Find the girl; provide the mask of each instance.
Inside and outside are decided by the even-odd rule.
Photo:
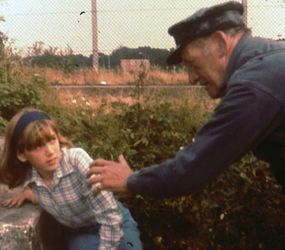
[[[89,187],[86,180],[86,174],[92,159],[82,148],[73,148],[71,142],[60,134],[54,122],[43,112],[33,109],[24,109],[13,117],[8,125],[3,152],[0,160],[1,180],[11,188],[21,185],[27,181],[28,187],[16,198],[21,203],[25,200],[36,201],[40,206],[60,223],[66,227],[65,240],[68,250],[118,249],[122,250],[142,248],[136,223],[129,212],[120,202],[116,200],[111,192],[102,191],[95,195]],[[4,202],[7,206],[11,206],[11,200]]]

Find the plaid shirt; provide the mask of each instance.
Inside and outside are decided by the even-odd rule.
[[[121,228],[122,218],[116,200],[111,192],[101,191],[96,197],[92,192],[88,186],[85,175],[92,160],[88,154],[82,148],[73,148],[69,149],[63,148],[62,155],[59,166],[55,172],[53,178],[53,185],[50,189],[45,185],[40,176],[34,168],[30,177],[29,184],[33,191],[40,206],[54,217],[56,220],[70,228],[79,228],[93,225],[97,223],[100,224],[100,245],[99,249],[116,249],[120,242],[123,233]]]

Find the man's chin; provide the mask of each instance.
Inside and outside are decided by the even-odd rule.
[[[207,91],[208,95],[213,99],[219,98],[221,95],[221,91],[217,88],[216,88],[210,84],[208,84],[204,86],[206,91]]]
[[[206,89],[208,93],[208,94],[212,99],[216,99],[220,97],[221,95],[220,94],[222,93],[215,91],[211,90],[213,91]]]

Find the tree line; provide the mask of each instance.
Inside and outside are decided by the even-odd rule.
[[[169,53],[168,49],[160,49],[148,47],[140,47],[136,48],[120,47],[112,52],[109,56],[103,53],[99,53],[99,67],[101,68],[110,70],[115,69],[120,65],[120,59],[148,59],[153,66],[157,66],[164,69],[167,69],[166,58]],[[88,56],[85,56],[81,54],[75,54],[71,53],[63,54],[57,54],[50,50],[46,50],[41,54],[33,54],[28,56],[24,58],[24,62],[33,66],[49,67],[54,68],[66,70],[68,71],[80,68],[88,67],[92,68],[92,54]]]
[[[31,66],[48,67],[52,68],[61,69],[65,71],[72,71],[77,69],[84,68],[92,67],[92,54],[88,56],[80,54],[74,54],[72,48],[68,47],[64,50],[49,46],[48,48],[45,47],[43,42],[35,42],[32,46],[28,48],[27,55],[22,59],[23,63]],[[112,51],[109,55],[99,52],[99,67],[105,69],[111,70],[115,69],[120,66],[120,59],[145,59],[149,60],[152,66],[156,66],[163,69],[167,69],[166,59],[170,51],[166,49],[156,48],[152,48],[148,46],[135,48],[130,48],[122,46]]]
[[[64,70],[65,71],[71,71],[82,68],[92,67],[92,53],[88,56],[80,54],[74,54],[72,48],[68,46],[63,50],[56,47],[49,46],[45,46],[44,42],[38,41],[33,43],[33,45],[28,48],[24,57],[20,57],[17,53],[13,53],[10,55],[10,59],[15,60],[21,60],[24,64],[32,66],[47,67]],[[120,60],[125,59],[145,59],[149,60],[152,66],[156,66],[162,69],[169,69],[166,63],[166,59],[172,49],[171,50],[160,48],[152,48],[148,46],[133,48],[122,46],[120,46],[109,54],[99,53],[99,67],[104,69],[113,70],[120,66]],[[4,33],[0,32],[0,57],[4,57],[4,51],[8,38]]]

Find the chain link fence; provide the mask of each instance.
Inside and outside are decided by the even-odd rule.
[[[55,47],[63,50],[67,48],[71,48],[75,54],[89,55],[92,54],[92,15],[91,0],[27,0],[23,1],[15,0],[0,0],[0,16],[4,17],[5,21],[0,22],[0,31],[4,32],[10,39],[15,49],[20,52],[27,52],[29,48],[37,41],[43,42],[44,46],[49,47]],[[174,46],[174,42],[167,32],[168,27],[180,20],[187,17],[200,8],[226,1],[210,0],[197,1],[183,0],[146,0],[142,1],[124,0],[97,0],[97,20],[98,48],[99,52],[106,54],[110,54],[113,50],[121,46],[133,48],[141,46],[149,46],[155,48],[164,48],[169,49]],[[248,10],[248,26],[252,28],[254,35],[258,35],[275,38],[283,38],[285,35],[285,1],[279,0],[247,0]]]
[[[86,0],[82,1],[76,0],[0,0],[0,31],[7,35],[10,41],[9,45],[15,53],[27,56],[37,41],[40,48],[48,48],[55,53],[66,53],[81,54],[85,56],[90,56],[93,50],[92,45],[92,9],[92,1],[96,2],[98,51],[105,55],[109,55],[115,50],[121,47],[135,48],[144,47],[167,49],[174,47],[174,39],[167,34],[168,27],[180,20],[187,17],[200,8],[224,2],[217,0],[189,1],[191,0],[122,0]],[[253,34],[277,39],[283,39],[285,35],[285,0],[247,0],[247,14],[248,26],[252,28]],[[142,50],[139,55],[145,59],[149,56]]]

